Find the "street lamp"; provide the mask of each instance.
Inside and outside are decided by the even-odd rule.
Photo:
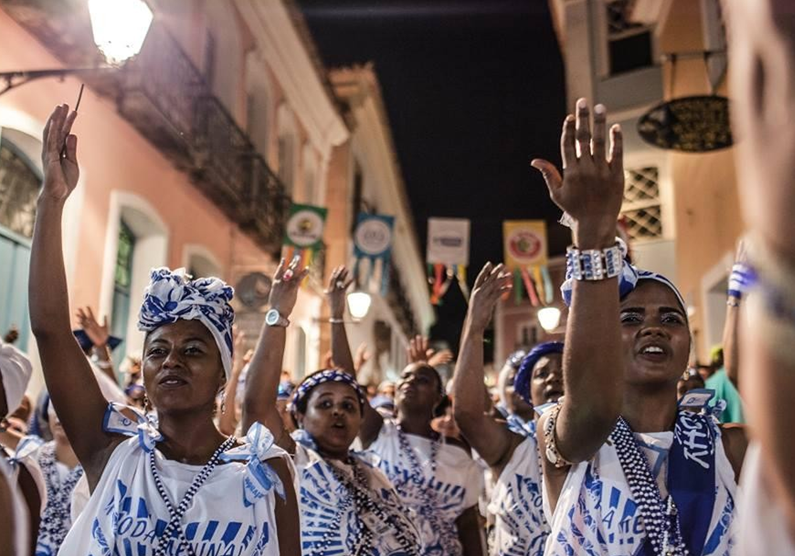
[[[107,62],[112,65],[120,65],[140,52],[153,18],[152,12],[144,0],[89,0],[88,5],[95,44],[103,54]]]
[[[368,313],[372,300],[370,294],[363,291],[353,291],[347,295],[347,301],[349,310],[352,317],[356,319],[363,319]]]
[[[538,320],[541,326],[545,331],[550,332],[556,329],[560,323],[561,315],[561,311],[556,307],[545,307],[537,311]]]
[[[109,66],[86,68],[62,68],[41,70],[0,72],[0,80],[5,81],[5,86],[0,89],[0,95],[14,88],[34,80],[50,77],[61,77],[79,74],[92,74],[100,70],[114,69],[140,52],[153,19],[152,11],[144,0],[88,0],[88,6],[94,40]]]

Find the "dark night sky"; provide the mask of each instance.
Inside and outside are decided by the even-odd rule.
[[[568,241],[567,231],[555,222],[560,212],[549,200],[543,180],[528,164],[533,157],[544,157],[559,163],[558,137],[566,103],[561,57],[545,0],[298,0],[327,68],[373,61],[380,81],[424,256],[428,217],[435,216],[471,218],[472,230],[469,283],[487,260],[502,260],[502,220],[544,218],[548,220],[552,255],[563,252]],[[460,291],[453,285],[437,311],[438,322],[432,331],[432,339],[444,339],[456,346],[466,308]]]

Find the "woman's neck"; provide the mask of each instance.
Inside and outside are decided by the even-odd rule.
[[[435,434],[431,426],[431,419],[430,415],[423,415],[422,413],[405,411],[398,408],[397,421],[404,432],[427,438],[432,438]]]
[[[672,430],[677,415],[676,384],[653,389],[648,387],[638,388],[626,384],[622,412],[622,416],[628,423],[634,432],[642,432],[646,433],[668,431]]]
[[[195,465],[202,465],[206,463],[225,438],[218,430],[209,413],[205,412],[201,414],[185,414],[173,415],[158,413],[159,423],[158,427],[163,439],[158,445],[159,449],[167,459]]]

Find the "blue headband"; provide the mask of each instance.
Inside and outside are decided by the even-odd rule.
[[[209,329],[218,346],[227,380],[231,375],[233,351],[232,326],[235,318],[234,311],[229,303],[234,295],[234,289],[218,278],[205,278],[194,280],[181,269],[172,272],[168,267],[151,270],[151,281],[144,293],[144,300],[140,309],[138,326],[139,330],[149,332],[163,325],[173,323],[179,320],[198,320]]]
[[[347,372],[331,369],[321,371],[313,374],[305,378],[298,386],[293,394],[291,409],[294,414],[298,410],[296,409],[307,400],[310,393],[314,388],[324,383],[331,382],[336,382],[346,384],[355,390],[362,414],[366,403],[365,395],[355,378]]]
[[[564,345],[562,342],[553,341],[542,343],[537,345],[525,356],[520,365],[514,380],[514,390],[519,393],[526,402],[532,404],[530,393],[530,384],[532,377],[534,367],[541,358],[547,355],[557,353],[563,353]]]

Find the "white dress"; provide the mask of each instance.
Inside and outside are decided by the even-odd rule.
[[[394,528],[384,523],[375,515],[366,515],[357,509],[349,489],[338,478],[332,469],[332,465],[350,479],[353,474],[351,466],[339,461],[326,460],[310,447],[297,443],[295,461],[298,480],[298,497],[301,520],[302,554],[306,556],[328,556],[340,554],[357,554],[363,538],[362,531],[366,527],[375,533],[376,542],[365,554],[376,556],[397,556],[406,553],[395,533]],[[393,487],[384,474],[361,457],[355,456],[368,481],[368,489],[380,506],[395,519],[400,521],[399,525],[407,532],[416,547],[418,543],[418,533],[409,513],[400,501]]]
[[[479,495],[483,487],[483,476],[476,462],[464,449],[442,442],[438,446],[437,464],[435,474],[431,468],[432,440],[409,434],[405,436],[415,456],[420,469],[414,471],[410,457],[401,447],[397,425],[394,421],[385,420],[378,437],[369,448],[380,468],[390,480],[406,506],[415,512],[422,543],[422,553],[427,556],[459,556],[462,552],[455,521],[466,510],[477,505]]]
[[[550,530],[543,511],[542,478],[535,435],[528,435],[515,449],[513,454],[496,482],[488,509],[495,517],[495,521],[492,551],[492,556],[543,556],[546,540]]]
[[[550,517],[551,530],[544,555],[559,556],[574,554],[587,554],[591,556],[634,556],[640,552],[647,536],[638,507],[633,497],[613,443],[608,440],[591,460],[571,467],[558,500],[554,514],[550,513],[548,495],[544,488],[544,506],[546,515]],[[720,430],[715,419],[710,419],[714,434],[716,496],[707,531],[706,541],[701,556],[728,556],[734,543],[731,525],[734,515],[736,482],[733,469],[724,451]],[[675,433],[667,431],[655,433],[635,433],[635,437],[647,460],[663,497],[667,496],[667,461]]]
[[[28,510],[22,495],[17,488],[13,470],[3,457],[0,457],[0,476],[5,480],[9,487],[11,494],[11,508],[14,518],[14,537],[11,541],[15,549],[14,553],[18,556],[27,556],[29,548],[29,533]],[[4,540],[1,542],[8,542],[8,540]]]
[[[157,489],[149,464],[149,451],[154,450],[156,465],[163,484],[174,506],[178,505],[202,466],[190,465],[166,459],[153,445],[157,432],[148,426],[143,416],[137,412],[139,423],[133,422],[118,411],[120,407],[111,403],[105,422],[106,431],[135,435],[115,448],[90,499],[61,546],[61,555],[97,556],[114,554],[145,556],[153,554],[159,538],[170,520],[169,511]],[[219,464],[198,491],[181,521],[182,529],[196,556],[207,556],[211,554],[233,554],[237,556],[275,556],[279,554],[275,515],[276,494],[293,485],[283,485],[265,460],[282,457],[292,471],[292,464],[286,452],[273,445],[273,437],[265,427],[255,422],[249,431],[244,445],[224,453],[227,463]],[[166,555],[189,554],[175,534],[167,542]]]
[[[764,480],[761,447],[756,443],[749,445],[743,465],[742,488],[738,503],[737,554],[744,556],[768,555],[785,556],[795,556],[795,542],[789,528],[784,512],[776,500],[771,494],[770,487]]]

